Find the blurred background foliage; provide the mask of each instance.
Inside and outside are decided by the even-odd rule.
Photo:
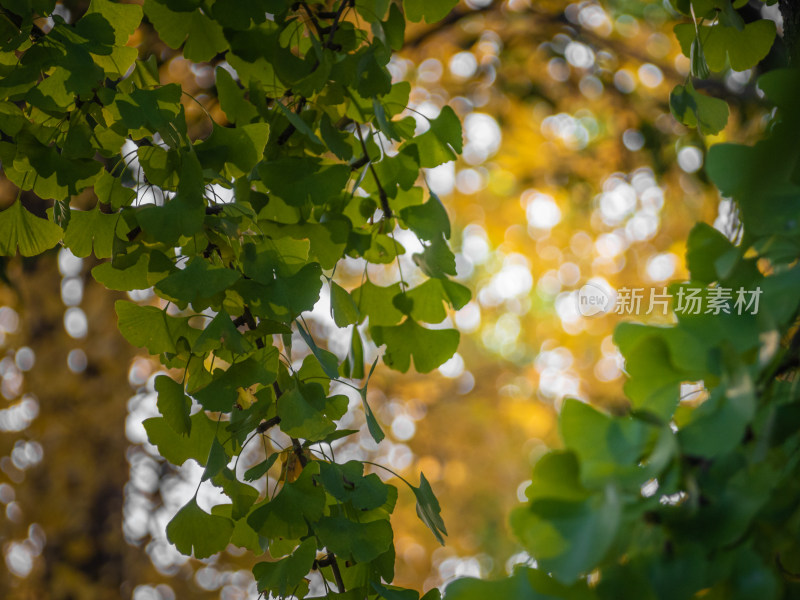
[[[427,172],[428,183],[443,199],[454,223],[459,280],[474,291],[474,300],[452,319],[463,335],[459,353],[433,375],[400,375],[380,367],[373,378],[371,403],[389,435],[380,447],[367,443],[347,449],[411,476],[423,469],[439,497],[450,535],[442,548],[415,518],[411,495],[403,489],[393,522],[396,533],[398,584],[425,590],[461,575],[503,575],[523,556],[507,531],[507,514],[522,498],[531,466],[544,449],[558,444],[554,418],[564,396],[578,397],[613,410],[622,400],[623,364],[610,336],[619,314],[585,318],[578,314],[574,291],[590,280],[600,286],[660,288],[685,277],[684,240],[698,219],[726,230],[735,226],[732,208],[709,184],[702,169],[706,147],[720,141],[748,141],[760,135],[766,123],[754,72],[731,72],[704,84],[706,93],[728,100],[733,114],[721,134],[704,138],[675,122],[668,109],[669,90],[687,77],[689,66],[671,29],[679,19],[666,1],[468,0],[437,26],[409,26],[406,46],[390,63],[394,78],[412,82],[410,110],[433,118],[444,105],[452,106],[464,123],[464,157]],[[117,332],[112,302],[117,298],[90,279],[91,263],[61,250],[37,258],[5,262],[0,301],[0,500],[6,518],[0,521],[0,598],[104,599],[256,598],[248,558],[230,551],[202,562],[184,558],[164,539],[164,526],[191,492],[199,475],[190,462],[178,471],[165,464],[146,440],[141,421],[155,413],[153,382],[158,366],[135,353]],[[205,109],[218,123],[225,123],[214,89],[214,69],[221,63],[195,65],[164,44],[146,20],[129,42],[143,58],[157,56],[162,82],[178,82],[196,99],[184,98],[193,139],[211,131]],[[347,346],[321,305],[312,317],[334,351]],[[83,15],[89,1],[67,0],[56,10],[69,23]],[[0,174],[0,206],[11,204],[18,190]],[[773,18],[781,28],[777,8],[744,8],[743,16]],[[72,200],[73,207],[89,208],[97,201],[90,191]],[[764,63],[782,63],[780,43]]]

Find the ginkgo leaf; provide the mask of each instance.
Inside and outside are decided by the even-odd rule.
[[[273,193],[292,206],[301,206],[309,202],[320,205],[324,204],[336,195],[340,194],[350,176],[350,170],[348,166],[340,164],[325,164],[319,159],[308,157],[288,157],[260,164],[258,170],[263,180]]]
[[[422,472],[420,472],[420,483],[419,487],[411,486],[417,501],[416,507],[417,513],[420,518],[433,533],[439,542],[444,545],[443,535],[447,535],[446,527],[441,516],[441,509],[429,483]]]
[[[333,421],[341,417],[347,409],[347,400],[345,396],[335,396],[327,398],[321,385],[317,383],[301,384],[283,394],[278,402],[277,414],[281,419],[280,428],[288,435],[314,441],[322,440],[335,431],[336,427]]]
[[[266,592],[270,591],[274,594],[282,597],[293,590],[300,583],[311,568],[316,554],[315,538],[311,537],[302,542],[291,555],[277,561],[257,563],[253,568],[253,574],[260,592]]]
[[[279,457],[279,453],[274,453],[265,460],[247,470],[244,474],[244,479],[248,481],[254,481],[264,476],[269,470]]]
[[[353,290],[352,297],[360,314],[360,322],[367,316],[372,326],[381,326],[394,325],[402,319],[403,313],[394,306],[392,300],[402,290],[399,283],[384,287],[378,286],[367,280],[360,287]]]
[[[157,0],[145,0],[144,11],[157,30],[162,40],[172,48],[179,48],[185,39],[184,55],[190,60],[197,62],[207,61],[227,48],[228,44],[224,36],[222,27],[199,10],[194,10],[190,12],[175,12]]]
[[[443,234],[446,239],[450,238],[451,232],[449,218],[445,209],[440,200],[435,194],[431,194],[430,199],[424,204],[406,208],[401,211],[401,216],[412,231],[422,240],[431,241],[440,238]]]
[[[200,465],[204,466],[208,458],[212,443],[218,430],[216,422],[210,420],[203,411],[190,416],[189,436],[180,434],[170,423],[167,417],[156,417],[144,420],[143,425],[147,433],[149,442],[158,447],[159,454],[173,464],[179,466],[189,459],[193,459]]]
[[[98,258],[110,258],[112,254],[112,245],[115,227],[116,223],[120,220],[117,214],[106,214],[100,211],[98,205],[94,209],[86,211],[71,210],[69,222],[64,233],[64,243],[76,256],[86,257],[93,253]]]
[[[289,121],[296,129],[296,130],[304,135],[312,142],[321,146],[324,146],[323,142],[320,140],[309,126],[298,114],[288,108],[281,102],[276,103],[276,107]]]
[[[434,23],[444,18],[457,4],[459,0],[403,0],[403,4],[405,12],[406,18],[413,22],[418,22],[424,19],[426,23]]]
[[[331,310],[334,321],[338,327],[345,327],[351,324],[356,323],[360,320],[360,315],[358,307],[350,294],[336,282],[331,281],[330,286],[331,292]]]
[[[530,553],[545,570],[552,573],[561,582],[571,584],[582,574],[591,569],[604,554],[615,538],[620,523],[622,502],[614,487],[609,486],[583,502],[564,502],[556,503],[546,500],[539,500],[526,507],[515,509],[511,516],[511,527]]]
[[[733,70],[742,71],[754,67],[766,57],[772,46],[776,35],[775,23],[768,19],[760,19],[746,24],[741,28],[719,24],[710,27],[702,26],[696,29],[693,23],[678,24],[674,30],[685,56],[691,56],[693,40],[702,40],[702,51],[709,68],[714,71],[722,71],[728,63]]]
[[[210,135],[194,147],[201,164],[205,170],[209,168],[219,172],[228,167],[236,177],[248,174],[261,159],[269,136],[270,129],[268,123],[252,123],[233,128],[214,126]]]
[[[342,366],[342,374],[347,377],[358,380],[363,378],[365,373],[364,366],[364,348],[360,333],[357,327],[352,327],[351,340],[347,356]]]
[[[196,259],[189,262],[184,269],[176,271],[160,281],[156,287],[163,297],[172,300],[192,303],[215,295],[225,290],[241,278],[241,274],[237,271],[220,266],[211,265],[206,260]]]
[[[238,480],[235,473],[224,465],[211,479],[211,482],[215,487],[220,488],[225,495],[232,500],[230,515],[235,521],[245,521],[244,517],[248,514],[251,507],[259,497],[259,491],[252,486]],[[212,507],[212,514],[220,514],[215,512]]]
[[[222,445],[215,436],[212,442],[208,457],[206,461],[206,466],[202,476],[201,481],[205,481],[214,477],[221,472],[228,462],[229,458],[226,453]]]
[[[386,344],[387,348],[384,357],[384,362],[392,368],[401,372],[408,371],[413,356],[415,369],[420,373],[427,373],[440,366],[454,355],[458,346],[460,335],[457,330],[449,329],[434,330],[423,328],[411,319],[407,319],[401,325],[390,327],[372,327],[371,330],[374,341],[378,345]]]
[[[116,95],[110,109],[116,111],[119,115],[120,121],[119,125],[131,130],[130,135],[137,139],[156,131],[164,133],[166,142],[174,142],[174,128],[180,131],[185,131],[185,123],[180,123],[181,107],[180,103],[181,87],[175,84],[169,84],[151,89],[136,88],[127,93]],[[178,144],[170,144],[173,148]]]
[[[353,156],[353,148],[347,143],[348,137],[347,132],[342,132],[335,128],[330,118],[327,114],[323,114],[320,124],[320,133],[324,142],[327,146],[336,156],[342,160],[350,160]]]
[[[456,268],[455,256],[443,238],[440,237],[433,240],[429,245],[425,246],[423,252],[414,254],[412,257],[415,262],[423,271],[427,276],[437,278],[444,278],[449,275],[454,277],[457,273]]]
[[[296,539],[308,532],[308,522],[316,522],[322,517],[325,507],[325,493],[322,487],[315,483],[314,476],[319,474],[319,467],[315,461],[308,463],[296,480],[285,484],[274,498],[257,505],[247,519],[251,527],[260,534],[269,538],[284,537],[288,539]]]
[[[140,253],[135,263],[123,269],[118,269],[114,267],[111,261],[104,262],[93,268],[91,272],[95,280],[111,290],[124,291],[149,288],[151,284],[148,279],[150,257],[145,253]]]
[[[175,344],[177,339],[188,332],[187,320],[167,315],[165,311],[152,306],[141,306],[128,301],[120,300],[115,303],[115,307],[118,317],[118,325],[121,332],[129,342],[136,346],[146,347],[151,354],[158,354],[162,352],[176,352]]]
[[[367,399],[367,391],[369,382],[379,359],[377,357],[372,365],[366,381],[363,387],[359,389],[360,394],[362,401],[362,405],[370,434],[376,443],[379,443],[386,437],[370,406]]]
[[[234,408],[238,395],[238,389],[256,384],[268,385],[275,381],[277,375],[278,353],[277,348],[270,346],[258,350],[252,356],[233,364],[225,370],[219,369],[215,370],[211,383],[191,394],[208,410],[230,412]]]
[[[225,549],[230,541],[234,528],[233,520],[222,516],[209,514],[205,512],[198,506],[195,498],[192,498],[175,516],[166,527],[167,538],[182,554],[191,555],[198,559],[206,558]]]
[[[303,339],[319,362],[324,372],[330,379],[338,379],[338,372],[339,364],[338,357],[331,352],[323,349],[319,347],[309,333],[304,328],[301,323],[297,322],[298,331]]]
[[[61,239],[64,232],[59,226],[49,220],[37,217],[24,208],[20,200],[16,200],[10,207],[0,212],[0,255],[7,256],[13,256],[18,252],[23,256],[35,256],[55,246]]]
[[[254,105],[247,101],[244,97],[244,91],[240,89],[229,72],[222,67],[218,67],[215,72],[216,76],[216,83],[217,91],[221,107],[230,121],[239,125],[243,125],[249,123],[258,116],[258,112]]]
[[[419,600],[419,593],[413,590],[405,589],[392,586],[393,587],[387,587],[371,580],[370,584],[372,588],[380,594],[380,598],[387,600]]]
[[[451,107],[445,106],[441,111],[438,117],[430,121],[430,130],[406,143],[404,147],[416,146],[419,154],[419,165],[428,169],[453,160],[463,150],[463,141],[461,124],[457,116]]]
[[[457,310],[463,307],[471,297],[469,289],[455,282],[445,279],[435,279],[429,279],[418,286],[394,297],[393,302],[397,308],[402,310],[417,322],[438,323],[444,320],[447,315],[445,303]]]
[[[393,534],[391,526],[387,520],[381,519],[364,523],[355,522],[343,517],[322,517],[317,523],[316,532],[321,542],[331,551],[347,560],[353,560],[360,563],[373,560],[388,550],[392,543]]]
[[[165,375],[161,375],[155,378],[154,388],[158,394],[157,408],[170,426],[178,433],[184,435],[189,435],[191,431],[191,422],[190,417],[191,401],[185,394],[182,385]]]
[[[708,96],[697,92],[689,80],[685,86],[678,85],[673,90],[670,96],[670,109],[677,120],[691,127],[698,127],[701,133],[712,135],[719,133],[727,125],[729,110],[727,103],[723,100]]]
[[[101,171],[94,185],[94,191],[98,198],[99,202],[111,205],[112,210],[117,211],[119,208],[130,205],[136,197],[136,190],[123,186],[121,180],[115,177],[106,171]]]
[[[254,315],[283,322],[289,322],[307,310],[311,310],[319,298],[322,285],[320,264],[315,263],[308,263],[294,275],[277,278],[267,286],[251,280],[242,280],[237,283],[235,288],[241,295]]]
[[[388,486],[382,482],[376,474],[363,475],[364,464],[354,460],[341,465],[334,463],[320,462],[320,480],[328,492],[340,501],[349,502],[359,510],[370,510],[381,506],[388,500]]]
[[[206,326],[198,337],[195,344],[192,349],[194,353],[202,354],[220,347],[224,347],[238,354],[248,354],[252,349],[252,345],[239,330],[235,326],[231,317],[222,309]]]
[[[142,10],[140,6],[133,4],[124,4],[107,0],[91,0],[88,8],[83,18],[93,14],[101,15],[111,27],[114,32],[114,43],[118,45],[125,45],[140,23],[142,16]]]

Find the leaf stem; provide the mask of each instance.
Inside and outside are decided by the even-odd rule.
[[[407,480],[401,476],[397,473],[385,466],[369,461],[363,461],[362,460],[363,464],[367,464],[378,467],[385,470],[389,472],[402,481],[412,489],[416,489],[416,486],[414,486]]]

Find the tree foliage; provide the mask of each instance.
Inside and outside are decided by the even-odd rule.
[[[4,11],[0,156],[6,176],[21,189],[54,201],[49,221],[31,214],[20,200],[0,214],[1,254],[37,255],[60,242],[76,255],[110,259],[93,270],[94,277],[112,291],[153,290],[158,299],[144,306],[123,300],[116,304],[119,328],[128,341],[156,356],[176,376],[156,378],[160,416],[144,423],[150,440],[175,466],[192,458],[231,501],[206,513],[192,497],[167,527],[167,536],[181,552],[203,559],[232,544],[269,558],[252,569],[260,590],[278,596],[307,594],[309,572],[320,571],[335,598],[419,598],[417,592],[393,588],[394,538],[389,521],[398,493],[357,460],[339,464],[325,446],[354,432],[336,426],[348,409],[348,399],[331,391],[331,381],[353,381],[374,441],[385,436],[367,401],[368,371],[362,334],[385,348],[384,363],[400,371],[430,372],[455,353],[458,331],[429,327],[470,301],[470,292],[450,277],[456,275],[447,212],[435,194],[420,187],[420,171],[452,160],[463,150],[459,119],[448,106],[419,133],[414,118],[398,116],[408,103],[409,84],[393,83],[387,66],[391,53],[402,45],[406,19],[436,23],[454,7],[452,2],[320,2],[146,0],[143,7],[96,0],[76,23],[66,24],[46,1],[0,3]],[[792,71],[762,76],[759,86],[778,109],[768,138],[753,147],[717,144],[708,156],[707,173],[723,194],[736,199],[742,226],[735,240],[699,224],[688,239],[690,284],[762,290],[760,314],[682,316],[674,327],[622,325],[614,338],[627,360],[629,412],[614,417],[575,400],[566,400],[559,417],[564,446],[537,461],[527,494],[531,504],[512,514],[512,528],[538,565],[499,582],[459,581],[447,588],[447,598],[559,598],[792,597],[799,553],[793,503],[795,392],[789,375],[796,366],[796,222],[792,101],[799,85]],[[674,30],[698,80],[724,68],[749,69],[764,59],[776,36],[771,20],[745,23],[731,0],[675,2],[692,21]],[[213,123],[203,140],[190,137],[180,85],[161,83],[154,58],[142,61],[126,43],[145,15],[163,41],[196,63],[223,56],[230,67],[216,69],[216,93],[229,124]],[[729,118],[726,102],[707,95],[689,77],[669,98],[674,117],[704,134],[719,134]],[[374,265],[391,265],[405,250],[394,237],[398,227],[412,231],[423,248],[413,257],[419,271],[395,281],[371,281],[366,266],[359,286],[349,287],[336,268],[353,257]],[[344,361],[322,346],[302,316],[327,296],[335,324],[350,329],[351,349]],[[291,437],[292,447],[244,470],[237,467],[240,453],[274,427]],[[411,485],[419,516],[441,543],[446,529],[430,485],[423,474],[418,487]],[[709,398],[695,406],[680,402],[681,382],[701,382]],[[281,460],[280,483],[265,498],[251,485]],[[98,206],[88,212],[70,208],[70,199],[86,190],[96,194]]]
[[[304,597],[308,591],[307,572],[318,569],[340,597],[391,596],[394,565],[393,533],[389,521],[398,491],[354,461],[339,465],[324,450],[331,442],[354,433],[336,426],[349,407],[347,396],[331,394],[331,381],[345,381],[361,395],[370,433],[378,442],[384,435],[367,402],[363,341],[357,325],[369,316],[372,340],[386,346],[385,363],[398,370],[432,371],[455,353],[459,332],[424,327],[445,319],[444,303],[457,309],[470,299],[469,291],[448,278],[455,275],[448,216],[439,200],[419,187],[420,169],[453,160],[462,147],[460,122],[447,108],[418,135],[413,117],[396,118],[408,103],[409,84],[393,83],[387,67],[392,51],[402,43],[405,20],[398,4],[344,0],[332,6],[271,0],[244,3],[146,0],[144,6],[92,0],[87,13],[70,25],[54,12],[55,2],[3,2],[2,112],[0,152],[6,177],[23,190],[53,201],[52,221],[32,215],[19,199],[0,215],[4,254],[36,255],[61,242],[76,255],[111,259],[93,269],[94,278],[114,291],[152,289],[159,300],[146,305],[120,300],[116,305],[119,329],[131,344],[145,349],[178,375],[178,382],[163,375],[156,383],[160,416],[144,422],[150,441],[176,466],[191,458],[205,468],[202,481],[211,480],[232,502],[206,513],[192,497],[167,526],[167,537],[182,552],[203,559],[233,544],[272,559],[253,568],[260,592]],[[163,41],[197,63],[221,54],[237,75],[217,69],[218,95],[229,124],[214,123],[204,140],[189,137],[180,85],[160,83],[154,59],[140,60],[126,42],[145,14]],[[241,474],[236,468],[241,451],[275,427],[291,438],[278,488],[264,499],[250,483],[265,478],[277,454]],[[352,328],[352,348],[345,362],[318,344],[302,316],[319,302],[325,288],[336,325]],[[367,264],[391,265],[405,250],[394,237],[396,227],[412,230],[423,248],[415,257],[421,273],[387,286],[369,279]],[[416,496],[419,515],[441,542],[445,527],[431,487],[422,474],[419,488],[408,483]],[[450,11],[451,1],[404,3],[409,19],[435,22]],[[339,264],[362,258],[362,284],[350,292],[334,280]],[[69,199],[92,187],[99,204],[89,212],[71,208]],[[293,360],[293,332],[309,351],[302,363]]]

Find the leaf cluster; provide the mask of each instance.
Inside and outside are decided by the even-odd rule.
[[[456,275],[447,211],[436,196],[422,188],[421,170],[453,160],[462,149],[461,123],[448,106],[419,135],[415,118],[403,115],[411,91],[408,82],[393,83],[388,67],[391,53],[402,46],[406,20],[436,22],[456,4],[451,0],[394,2],[354,0],[294,2],[283,0],[146,0],[142,5],[92,0],[86,13],[71,24],[54,12],[55,0],[0,1],[0,158],[5,176],[21,190],[54,201],[49,220],[32,215],[19,199],[0,214],[0,255],[37,255],[60,243],[78,256],[105,259],[91,274],[111,291],[151,290],[154,300],[144,305],[120,299],[116,305],[119,329],[131,344],[145,349],[181,378],[157,377],[159,416],[144,423],[149,438],[164,458],[178,466],[191,458],[205,468],[203,476],[231,500],[206,513],[192,497],[167,526],[167,537],[182,552],[202,559],[233,545],[270,558],[253,568],[260,592],[304,598],[312,570],[341,597],[419,597],[390,587],[394,571],[393,532],[389,521],[398,491],[355,460],[341,465],[334,460],[331,443],[357,432],[337,426],[348,409],[348,397],[332,392],[332,380],[360,391],[368,433],[378,442],[385,436],[368,403],[364,337],[386,347],[383,361],[395,370],[429,372],[454,355],[460,337],[454,329],[428,329],[470,300],[470,291],[450,278]],[[145,17],[164,43],[195,63],[216,61],[216,92],[227,123],[214,123],[204,140],[189,136],[181,86],[160,82],[157,56],[142,57],[126,43]],[[351,348],[343,358],[318,345],[304,316],[327,294],[335,326],[350,329]],[[412,288],[403,277],[387,286],[369,280],[368,265],[391,266],[406,252],[394,235],[406,229],[420,242]],[[262,461],[245,470],[236,468],[245,447],[277,427],[292,443],[284,452],[266,452]],[[441,542],[445,529],[433,491],[422,474],[420,487],[413,486],[419,515]],[[345,259],[363,265],[362,283],[351,290],[335,272]],[[276,488],[264,499],[250,482],[264,478],[279,459],[283,469]],[[72,199],[87,191],[96,195],[97,205],[88,212],[69,207]],[[53,27],[41,30],[42,17],[49,17]]]
[[[678,121],[707,135],[719,134],[726,126],[729,114],[727,103],[723,100],[699,92],[692,83],[692,78],[708,79],[712,72],[725,72],[728,68],[738,71],[745,71],[756,67],[770,52],[776,37],[775,23],[768,19],[760,19],[746,23],[738,10],[748,3],[740,0],[672,0],[672,5],[676,10],[692,19],[692,23],[682,23],[675,26],[674,31],[684,55],[690,58],[691,70],[684,85],[676,86],[670,96],[670,107],[673,115]],[[765,1],[764,5],[775,4],[775,1]]]

